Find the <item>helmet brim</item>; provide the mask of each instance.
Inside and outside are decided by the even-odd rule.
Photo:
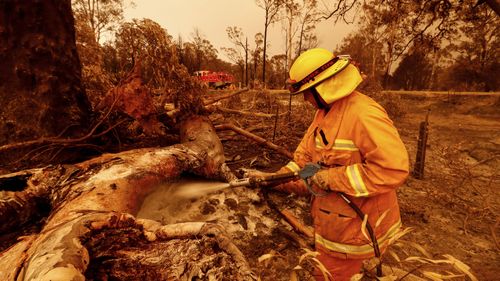
[[[348,57],[341,57],[337,62],[327,69],[314,78],[315,79],[301,86],[300,89],[294,92],[290,92],[290,95],[297,95],[302,93],[310,88],[319,84],[337,74],[343,70],[349,65],[350,61]]]

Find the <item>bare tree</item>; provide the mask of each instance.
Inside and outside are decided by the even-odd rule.
[[[237,48],[241,48],[245,53],[244,66],[244,75],[242,75],[242,78],[245,77],[245,85],[248,86],[248,57],[249,49],[248,47],[247,38],[245,37],[241,28],[235,26],[231,27],[227,27],[226,30],[229,39]],[[234,61],[238,63],[241,59],[241,55],[236,56],[236,50],[229,48],[223,48],[226,50],[226,54]],[[243,42],[244,36],[245,38],[245,42]]]
[[[384,5],[378,5],[373,2],[363,5],[363,14],[360,19],[362,26],[359,31],[359,32],[365,41],[363,51],[368,51],[369,74],[372,78],[376,78],[380,65],[386,65],[385,72],[386,76],[390,69],[394,43],[393,43],[396,39],[395,34],[399,18],[398,10],[394,11],[392,6]],[[380,50],[382,50],[384,43],[387,43],[387,50],[388,58],[386,59],[380,56]]]
[[[284,9],[282,10],[282,14],[283,28],[285,31],[286,42],[285,47],[285,52],[287,59],[287,66],[291,65],[293,61],[293,40],[299,28],[299,24],[296,24],[300,17],[300,7],[299,3],[295,2],[295,0],[285,0],[284,5]]]
[[[197,70],[200,70],[202,65],[203,55],[202,51],[203,47],[204,36],[198,28],[195,28],[193,32],[191,34],[192,39],[191,42],[193,44],[195,56],[195,65]]]
[[[361,1],[357,0],[334,0],[326,1],[322,1],[321,13],[320,18],[326,20],[331,18],[335,19],[335,23],[340,19],[344,20],[347,23],[352,23],[353,19],[348,20],[351,12],[361,5]]]
[[[198,28],[195,28],[192,34],[191,33],[192,39],[191,43],[194,49],[195,57],[195,65],[197,70],[201,70],[204,66],[208,66],[209,61],[215,60],[217,57],[217,51]]]
[[[234,48],[232,48],[222,47],[221,49],[229,59],[237,65],[240,70],[241,76],[241,80],[245,80],[245,84],[247,87],[248,79],[247,72],[245,66],[246,64],[240,52]]]
[[[99,43],[103,32],[110,31],[115,28],[117,24],[123,20],[123,12],[124,0],[73,0],[72,3],[76,21],[86,22],[90,27],[93,33],[96,42]]]
[[[253,51],[253,56],[254,72],[253,70],[254,75],[254,79],[258,79],[257,78],[258,60],[263,50],[263,34],[259,32],[260,33],[255,34],[254,39],[255,44],[255,48]]]
[[[299,37],[296,55],[298,56],[305,49],[311,48],[314,43],[316,36],[313,34],[315,29],[315,24],[319,22],[320,18],[317,9],[317,0],[303,0],[302,4],[299,8],[300,16],[300,28]],[[309,43],[305,46],[304,42]]]
[[[285,42],[286,66],[287,70],[294,60],[304,49],[308,49],[317,46],[317,38],[315,34],[315,25],[319,20],[319,15],[317,11],[317,0],[303,0],[299,1],[295,0],[285,0],[282,11],[281,21],[285,36]]]
[[[177,55],[181,64],[184,64],[184,41],[181,34],[179,34],[176,43],[176,49]]]
[[[263,56],[262,54],[263,60],[262,81],[265,87],[266,81],[266,62],[267,40],[267,33],[269,25],[270,25],[278,20],[277,16],[283,4],[283,0],[256,0],[257,6],[261,8],[265,11],[264,33],[263,52]]]

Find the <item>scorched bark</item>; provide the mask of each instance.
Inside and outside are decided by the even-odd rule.
[[[150,223],[136,222],[132,215],[136,214],[145,196],[162,183],[176,179],[184,172],[190,172],[208,178],[231,180],[233,176],[224,163],[223,149],[213,127],[206,118],[194,116],[182,123],[180,132],[182,143],[164,148],[150,148],[129,151],[117,154],[108,154],[76,165],[58,166],[42,169],[34,173],[28,181],[28,187],[23,192],[33,188],[43,186],[44,181],[52,183],[44,186],[53,209],[45,225],[40,233],[29,237],[25,237],[17,244],[0,254],[0,263],[4,269],[0,272],[0,280],[85,280],[84,275],[90,260],[89,250],[82,245],[82,238],[96,229],[123,226],[123,221],[133,226],[141,232],[141,239],[155,241],[163,228],[159,226],[152,228]],[[234,276],[240,279],[252,279],[253,276],[239,250],[226,238],[218,239],[220,248],[231,256],[239,274]],[[7,198],[2,198],[0,206],[8,206],[7,200],[13,204],[26,204]],[[188,235],[193,236],[202,232],[190,230]],[[1,217],[2,221],[16,218]]]

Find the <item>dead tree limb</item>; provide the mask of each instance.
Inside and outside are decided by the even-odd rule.
[[[296,225],[302,225],[290,212],[286,211],[282,211],[274,201],[270,198],[268,190],[263,190],[262,195],[268,207],[272,210],[293,227],[296,232],[289,231],[283,228],[277,228],[278,231],[284,236],[298,245],[299,247],[303,248],[314,249],[314,240],[310,237],[306,238],[296,233],[300,227]]]
[[[247,116],[251,116],[267,118],[271,118],[276,117],[276,114],[271,114],[259,112],[253,112],[238,110],[232,109],[216,106],[213,107],[213,108],[218,111],[225,113],[237,114]],[[278,116],[282,116],[286,114],[286,112],[284,113],[278,115]]]
[[[110,107],[106,113],[98,121],[90,130],[87,134],[78,138],[66,139],[68,138],[62,138],[62,136],[67,129],[63,130],[58,136],[54,137],[43,137],[39,139],[35,140],[13,143],[0,146],[0,153],[5,151],[35,146],[40,146],[50,144],[66,144],[77,143],[85,141],[92,138],[98,137],[103,135],[124,121],[122,121],[105,130],[104,132],[94,135],[97,129],[109,116],[113,109],[115,105],[117,100],[115,99]]]
[[[296,230],[310,238],[314,238],[314,232],[312,228],[304,225],[290,212],[291,211],[284,209],[286,210],[280,210],[280,212],[289,224]]]
[[[216,224],[204,222],[188,222],[162,226],[157,222],[149,220],[145,220],[149,224],[147,229],[153,230],[154,228],[157,236],[164,239],[166,238],[171,239],[177,238],[196,237],[200,235],[211,235],[217,237],[217,242],[220,248],[231,255],[235,261],[238,267],[246,276],[256,278],[250,269],[247,260],[241,252],[232,242],[221,226]],[[154,222],[155,226],[150,225]]]
[[[248,88],[244,88],[235,92],[226,94],[216,98],[210,99],[205,100],[203,103],[205,106],[216,103],[217,102],[223,99],[226,99],[245,92],[249,91],[249,89]]]
[[[251,133],[230,123],[226,123],[224,124],[216,125],[215,127],[217,131],[227,130],[231,130],[248,138],[277,152],[291,159],[293,159],[293,153],[290,152],[284,148],[277,145],[261,137]]]
[[[301,236],[296,233],[296,232],[288,230],[282,227],[277,227],[276,230],[281,236],[285,237],[291,241],[296,244],[297,247],[309,249],[311,250],[314,249],[314,243],[312,240],[308,241]]]

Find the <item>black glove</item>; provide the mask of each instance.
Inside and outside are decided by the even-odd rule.
[[[299,171],[299,177],[303,179],[308,189],[313,195],[318,196],[324,196],[328,194],[330,190],[328,186],[325,178],[326,174],[325,175],[326,170],[322,170],[320,164],[308,163]],[[324,191],[318,193],[318,192],[314,191],[313,187],[319,188]]]

